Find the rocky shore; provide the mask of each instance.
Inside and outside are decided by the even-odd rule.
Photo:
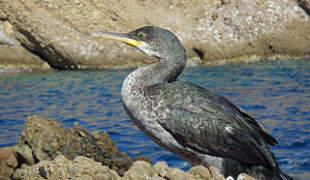
[[[157,162],[154,166],[148,158],[142,157],[132,160],[127,154],[120,152],[114,142],[110,139],[108,134],[104,132],[99,132],[89,133],[78,124],[74,124],[74,128],[70,129],[65,129],[58,121],[51,119],[47,119],[37,116],[31,116],[27,118],[26,125],[21,138],[19,145],[0,149],[0,179],[3,180],[13,179],[20,180],[68,179],[85,180],[91,179],[118,180],[168,180],[212,180],[225,180],[224,176],[220,174],[216,168],[212,167],[195,166],[186,172],[176,168],[171,168],[164,162]],[[240,174],[237,179],[240,180],[253,180],[255,179],[245,174]],[[234,180],[230,176],[225,179]]]
[[[216,65],[231,63],[243,63],[274,59],[298,58],[310,55],[310,9],[309,0],[244,0],[240,1],[224,0],[165,1],[161,0],[155,2],[150,0],[141,1],[137,0],[120,1],[100,0],[80,0],[70,1],[64,0],[42,1],[33,0],[21,1],[1,0],[0,5],[0,71],[11,72],[56,69],[85,69],[130,68],[152,63],[154,59],[146,56],[132,48],[115,42],[91,37],[90,32],[97,30],[127,32],[142,26],[153,25],[169,29],[178,36],[186,48],[190,64]]]

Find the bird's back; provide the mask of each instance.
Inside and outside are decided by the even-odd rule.
[[[154,111],[157,116],[155,120],[178,141],[181,145],[198,152],[221,157],[233,159],[245,164],[260,164],[265,166],[274,167],[276,164],[273,155],[269,150],[267,144],[272,145],[277,144],[276,140],[272,137],[252,118],[242,111],[235,105],[223,97],[191,83],[178,81],[171,83],[166,83],[153,85],[146,88],[143,93],[149,103],[149,110]]]

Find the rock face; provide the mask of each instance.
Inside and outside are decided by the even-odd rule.
[[[10,72],[29,71],[36,70],[46,70],[50,69],[50,66],[36,55],[26,50],[20,43],[20,42],[10,36],[11,33],[13,33],[13,26],[7,21],[0,21],[0,73],[1,71]]]
[[[127,32],[145,25],[154,25],[169,29],[180,37],[187,50],[189,58],[203,64],[218,64],[257,61],[263,59],[272,59],[282,57],[300,57],[310,54],[310,30],[309,11],[309,0],[244,0],[240,1],[220,0],[168,1],[161,0],[156,2],[149,0],[144,1],[134,0],[123,1],[97,0],[83,0],[69,1],[65,0],[45,1],[38,1],[34,0],[20,1],[2,0],[0,4],[0,21],[12,24],[12,31],[6,34],[8,38],[2,39],[0,31],[0,44],[16,42],[35,62],[43,61],[36,66],[40,67],[46,62],[50,67],[58,69],[94,69],[135,67],[153,62],[152,58],[146,56],[132,48],[115,42],[91,37],[90,32],[97,30]],[[7,50],[8,58],[0,58],[1,64],[14,65],[18,56],[10,58],[15,51]],[[24,58],[20,57],[21,63]]]

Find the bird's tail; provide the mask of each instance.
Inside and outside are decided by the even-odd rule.
[[[293,178],[288,175],[284,173],[279,169],[279,176],[281,180],[294,180],[294,178]]]
[[[295,179],[286,174],[282,172],[282,171],[278,166],[274,169],[264,168],[266,167],[260,166],[252,166],[250,170],[250,171],[247,172],[249,175],[255,177],[256,179],[265,180],[293,180]]]

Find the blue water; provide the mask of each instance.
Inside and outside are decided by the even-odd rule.
[[[124,112],[120,98],[121,83],[131,70],[116,70],[114,71],[67,71],[0,75],[0,148],[17,144],[25,124],[26,117],[30,115],[39,115],[57,120],[63,123],[65,127],[72,127],[75,121],[79,122],[82,126],[91,131],[100,130],[106,130],[122,151],[126,152],[133,158],[142,155],[148,157],[154,162],[163,160],[167,161],[170,166],[188,169],[190,165],[177,157],[156,145],[137,128]],[[272,148],[283,170],[288,173],[304,179],[310,179],[310,59],[294,61],[276,61],[254,64],[211,67],[199,67],[187,68],[180,78],[184,81],[190,81],[227,97],[246,111],[260,123],[279,141],[280,145]]]

